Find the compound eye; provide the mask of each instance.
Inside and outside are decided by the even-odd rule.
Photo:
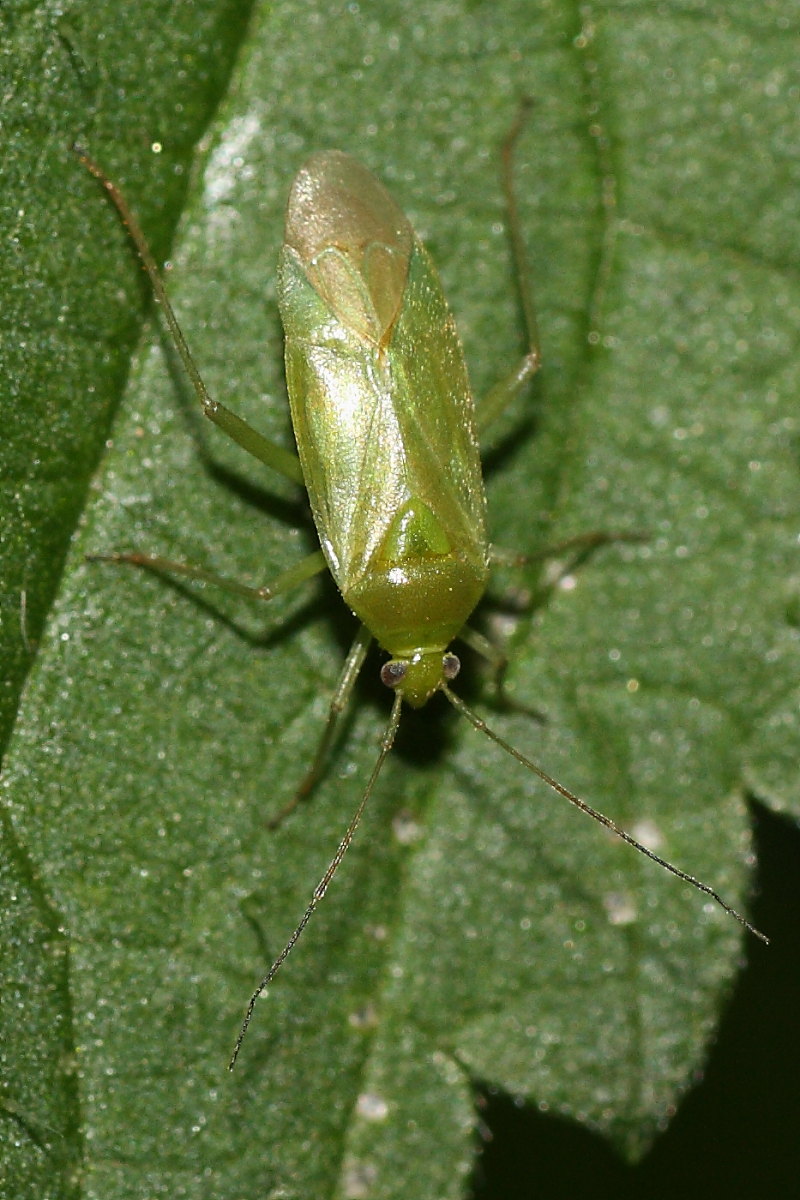
[[[459,658],[454,654],[448,653],[443,656],[443,677],[449,682],[456,678],[460,670],[461,665]]]
[[[406,677],[408,670],[408,663],[403,660],[390,660],[383,665],[380,674],[381,681],[385,686],[395,689],[402,684]]]

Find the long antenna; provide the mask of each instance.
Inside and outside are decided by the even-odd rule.
[[[681,870],[649,849],[616,824],[613,820],[591,806],[549,775],[493,730],[443,683],[440,688],[454,708],[470,722],[476,730],[483,733],[514,759],[534,773],[554,791],[563,797],[580,810],[598,822],[622,840],[675,876],[691,885],[712,899],[725,911],[765,944],[769,944],[769,938],[755,927],[735,909],[726,903],[715,890],[695,877]]]
[[[272,981],[300,937],[314,912],[327,890],[352,841],[381,770],[394,742],[399,724],[402,704],[402,695],[398,691],[395,696],[389,720],[383,736],[379,753],[361,800],[332,860],[317,886],[302,918],[283,949],[250,998],[229,1064],[229,1070],[233,1070],[253,1015],[256,1002]]]

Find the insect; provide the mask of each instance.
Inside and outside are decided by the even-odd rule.
[[[512,187],[511,156],[524,116],[522,110],[504,146],[504,179],[530,348],[513,371],[489,396],[486,410],[474,406],[457,332],[432,262],[403,212],[381,183],[356,160],[337,150],[314,154],[298,172],[290,190],[278,275],[279,304],[285,335],[286,376],[299,459],[270,441],[210,396],[195,364],[142,231],[119,190],[82,149],[74,147],[81,161],[105,188],[137,248],[186,371],[206,416],[251,455],[307,490],[321,548],[261,589],[232,582],[193,566],[141,554],[115,554],[101,557],[200,579],[264,601],[328,569],[360,625],[341,672],[314,760],[285,816],[316,780],[373,638],[389,654],[380,679],[395,694],[377,758],[353,816],[298,925],[251,996],[229,1065],[233,1069],[257,1002],[301,936],[349,848],[397,732],[404,703],[418,708],[439,692],[466,720],[560,795],[669,872],[703,892],[764,942],[768,940],[712,888],[658,856],[531,761],[474,713],[450,686],[461,666],[449,645],[458,638],[497,661],[484,639],[466,624],[486,587],[493,555],[485,534],[485,504],[477,430],[521,391],[540,366],[539,342]]]

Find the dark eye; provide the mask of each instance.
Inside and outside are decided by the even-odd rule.
[[[452,681],[459,673],[461,664],[459,658],[454,654],[448,653],[443,656],[443,675],[446,681]]]
[[[400,660],[390,660],[384,664],[381,670],[380,675],[381,680],[384,685],[390,688],[395,688],[401,684],[407,675],[408,666],[407,662]]]

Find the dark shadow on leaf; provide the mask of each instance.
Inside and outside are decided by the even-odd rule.
[[[594,1200],[675,1200],[726,1200],[730,1197],[788,1196],[796,1188],[798,1107],[797,1080],[800,1076],[800,1040],[797,1036],[797,1014],[800,1009],[800,831],[785,818],[755,808],[760,890],[752,906],[752,919],[774,937],[767,948],[749,940],[743,943],[750,962],[739,981],[700,1083],[683,1101],[673,1122],[638,1164],[625,1164],[601,1138],[586,1129],[486,1088],[478,1091],[478,1103],[485,1144],[472,1182],[471,1200],[568,1200],[590,1194]]]

